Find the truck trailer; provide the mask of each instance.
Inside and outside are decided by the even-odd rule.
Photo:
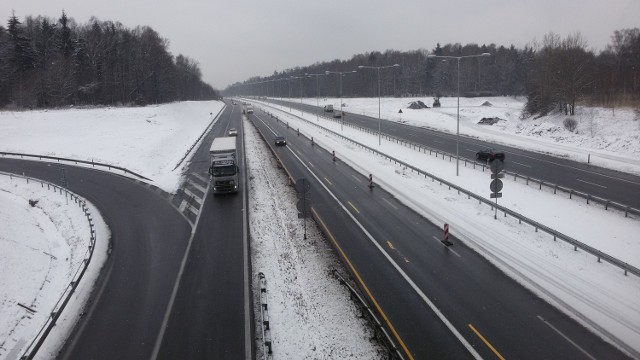
[[[230,193],[238,193],[238,176],[239,168],[237,164],[236,137],[218,137],[214,139],[210,148],[210,165],[209,170],[210,180],[213,190],[213,194]]]

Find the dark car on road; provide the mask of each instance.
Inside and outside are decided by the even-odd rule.
[[[476,153],[476,159],[479,160],[486,161],[490,161],[496,159],[503,160],[504,162],[505,156],[504,152],[497,151],[493,149],[482,149]]]
[[[276,136],[275,139],[275,145],[278,146],[286,146],[286,141],[284,137],[282,136]]]

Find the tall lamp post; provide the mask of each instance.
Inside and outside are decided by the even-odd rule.
[[[484,53],[480,54],[464,56],[455,57],[457,56],[452,56],[428,55],[427,58],[457,59],[457,119],[456,142],[456,176],[459,176],[459,128],[460,120],[459,113],[460,107],[459,103],[460,95],[460,60],[466,58],[483,57],[487,57],[492,55],[489,53]]]
[[[378,131],[379,135],[379,145],[381,145],[381,88],[380,71],[381,69],[399,67],[401,66],[398,64],[393,64],[395,65],[379,66],[358,66],[359,69],[373,69],[377,70],[378,86],[379,109],[379,127]]]
[[[316,94],[317,106],[319,109],[319,77],[322,76],[326,76],[326,74],[325,73],[315,74],[310,74],[306,73],[304,74],[308,77],[316,77]],[[317,111],[316,113],[317,117],[317,121],[319,121],[319,116]]]
[[[297,77],[291,76],[291,79],[299,79],[300,81],[300,97],[301,111],[301,115],[303,115],[302,104],[303,89],[303,85],[302,80],[306,77],[302,76]]]
[[[353,71],[339,72],[325,71],[326,76],[327,75],[332,74],[338,74],[339,76],[340,92],[340,109],[341,127],[341,131],[343,130],[344,118],[343,110],[342,91],[342,77],[347,74],[354,73],[358,72],[354,70]]]

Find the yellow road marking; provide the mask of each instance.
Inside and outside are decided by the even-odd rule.
[[[489,349],[491,349],[494,354],[501,360],[505,360],[503,356],[483,337],[473,326],[472,324],[468,324],[469,328],[482,340]]]
[[[324,176],[325,181],[331,185],[332,185],[331,181],[325,177]]]
[[[395,250],[395,249],[393,245],[390,241],[387,241],[387,243],[390,249]]]
[[[375,308],[381,315],[389,328],[409,359],[413,360],[414,358],[404,342],[400,337],[386,315],[377,302],[351,262],[339,245],[329,230],[324,222],[317,213],[313,207],[311,210],[322,226],[337,250],[345,260],[347,264],[367,295],[373,303]]]
[[[358,209],[349,201],[348,200],[348,204],[358,213],[360,213]]]

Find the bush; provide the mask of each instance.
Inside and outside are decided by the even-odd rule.
[[[577,126],[577,122],[575,119],[571,118],[566,118],[563,122],[564,127],[569,131],[573,132],[576,130]]]

